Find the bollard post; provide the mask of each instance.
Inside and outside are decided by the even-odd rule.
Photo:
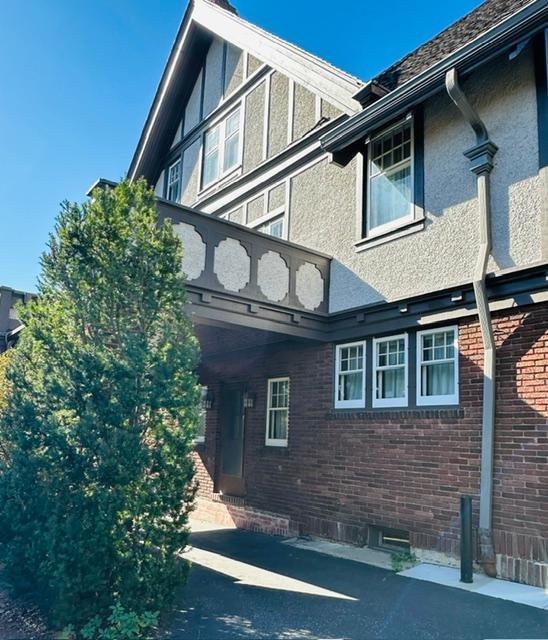
[[[464,583],[473,583],[473,556],[472,533],[472,498],[469,496],[461,496],[461,503],[460,507],[461,523],[460,558],[460,562],[461,576],[460,581]]]

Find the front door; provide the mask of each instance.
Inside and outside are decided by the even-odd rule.
[[[245,416],[244,399],[244,385],[225,385],[221,393],[220,417],[221,427],[221,445],[219,489],[222,493],[235,496],[241,496],[245,495],[243,473]]]

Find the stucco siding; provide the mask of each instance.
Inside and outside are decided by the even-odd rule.
[[[247,70],[247,74],[248,78],[251,75],[260,68],[263,64],[264,63],[252,55],[250,53],[248,56]]]
[[[334,256],[331,278],[330,309],[334,311],[384,300],[394,300],[464,283],[471,280],[478,249],[478,216],[475,177],[463,152],[475,144],[474,135],[446,94],[440,94],[425,105],[424,173],[425,177],[425,229],[358,252],[355,251],[357,211],[355,186],[356,168],[353,163],[345,169],[330,166],[324,161],[294,178],[292,184],[290,239]],[[486,124],[491,138],[499,147],[492,175],[492,225],[493,255],[488,268],[492,271],[529,264],[542,259],[542,193],[538,169],[538,148],[535,87],[531,55],[525,51],[515,61],[501,58],[462,84]]]
[[[224,83],[224,92],[225,98],[231,95],[241,84],[243,80],[243,51],[227,42],[226,55],[226,63]]]
[[[200,144],[200,140],[198,139],[186,148],[183,154],[181,200],[182,204],[187,205],[192,205],[196,199],[199,186],[199,166]]]
[[[250,201],[247,206],[247,223],[251,223],[264,215],[264,196],[262,195]]]
[[[285,182],[278,185],[269,191],[268,196],[268,210],[269,212],[279,208],[285,206],[286,192],[286,187]]]
[[[288,78],[277,72],[273,72],[271,79],[268,139],[268,156],[269,158],[281,152],[287,145],[288,110],[289,90],[289,83]]]
[[[335,107],[328,102],[322,99],[321,104],[321,113],[322,117],[330,119],[335,119],[343,113],[339,109]]]
[[[293,116],[293,140],[297,140],[301,138],[313,128],[316,122],[316,95],[300,85],[295,85]]]
[[[265,98],[265,83],[263,82],[249,93],[246,99],[243,162],[243,171],[247,172],[254,168],[262,161],[263,155],[264,120]]]
[[[223,53],[224,45],[223,40],[215,39],[212,43],[208,51],[206,59],[203,104],[203,116],[205,117],[215,109],[220,103],[222,98],[223,88],[222,84],[223,78]]]
[[[202,84],[202,76],[203,70],[199,74],[188,101],[185,108],[184,123],[184,134],[186,134],[200,122],[200,108]]]

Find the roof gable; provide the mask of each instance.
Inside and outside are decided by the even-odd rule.
[[[233,7],[225,0],[191,0],[179,29],[129,170],[130,180],[143,175],[152,182],[158,174],[157,159],[167,152],[176,132],[184,104],[188,98],[200,71],[200,62],[215,36],[220,38],[251,54],[313,92],[345,113],[352,115],[360,110],[359,102],[353,96],[363,86],[362,82],[316,57],[251,24],[237,16]]]

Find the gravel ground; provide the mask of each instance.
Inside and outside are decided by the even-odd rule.
[[[6,583],[0,573],[0,640],[52,640],[53,634],[49,633],[36,606],[29,601],[11,596]]]

